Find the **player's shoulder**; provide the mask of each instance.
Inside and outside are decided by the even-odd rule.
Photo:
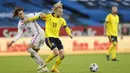
[[[108,14],[107,16],[111,16],[113,14],[109,13]]]
[[[22,25],[23,24],[25,23],[21,20],[18,21],[18,26]]]
[[[60,20],[64,21],[62,22],[67,21],[62,17],[60,17]]]
[[[116,16],[119,18],[119,17],[118,13]]]
[[[21,19],[20,21],[19,19],[17,27],[23,27],[21,26],[25,24],[24,23]]]

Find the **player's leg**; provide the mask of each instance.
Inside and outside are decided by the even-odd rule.
[[[28,45],[27,51],[32,55],[32,56],[36,58],[40,66],[44,65],[42,58],[40,57],[36,51],[32,49],[34,46],[35,45],[29,44]]]
[[[117,37],[115,36],[113,36],[113,44],[112,57],[112,61],[117,61],[116,57],[116,53],[117,41]]]
[[[32,57],[34,61],[35,60],[36,63],[40,66],[37,69],[39,70],[39,69],[43,68],[47,64],[42,60],[42,58],[38,55],[38,53],[37,53],[38,51],[32,52],[32,50],[34,50],[34,47],[35,49],[40,49],[40,47],[38,47],[40,43],[41,40],[41,38],[40,38],[40,34],[32,39],[31,43],[30,43],[32,46],[27,49],[30,49],[31,48],[32,50],[30,51],[30,50],[27,51],[30,52]],[[33,48],[33,49],[32,48]]]
[[[32,48],[34,49],[32,50],[34,50],[38,53],[40,49],[41,45],[42,47],[44,43],[44,41],[40,40],[41,41],[37,41],[34,45],[36,46]],[[33,54],[31,54],[31,57],[35,60],[38,65],[39,65],[39,62],[36,57],[33,56]],[[43,62],[44,62],[44,61],[43,60]]]
[[[56,60],[56,62],[53,66],[51,70],[54,72],[59,72],[57,69],[58,67],[61,63],[65,56],[64,55],[64,51],[63,46],[60,40],[58,39],[57,38],[56,43],[57,47],[59,51],[59,54]]]
[[[39,66],[40,64],[40,62],[36,59],[38,58],[34,58],[36,57],[32,54],[31,53],[31,57]],[[38,53],[39,49],[36,49],[34,48],[32,49]]]
[[[58,67],[61,63],[64,58],[64,50],[62,48],[59,52],[59,56],[57,57],[56,62],[52,67],[51,70],[53,72],[57,72],[58,73],[59,72],[57,68],[58,68]]]
[[[59,53],[57,48],[56,47],[55,43],[54,38],[46,38],[45,40],[46,44],[53,52],[53,54],[49,55],[45,61],[47,63],[51,61],[51,59],[52,61],[54,57],[55,59],[56,55],[57,57]]]
[[[41,39],[40,37],[38,41],[37,39],[37,42],[34,44],[35,46],[34,50],[38,53],[38,52],[43,45],[44,45],[45,39],[42,35]],[[46,66],[46,63],[42,60],[44,64],[45,65],[39,65],[38,69],[37,67],[38,71],[39,72],[41,72],[39,73],[44,72],[49,72],[49,70]],[[37,60],[35,57],[34,58]],[[44,67],[43,68],[43,66],[44,66]]]
[[[112,51],[112,61],[116,61],[117,60],[116,57],[116,46],[115,46]]]
[[[112,49],[113,49],[112,40],[111,36],[108,36],[109,42],[110,42],[110,46],[107,51],[106,58],[108,60],[110,60],[109,56],[110,56]]]
[[[31,54],[31,58],[39,65],[38,69],[38,73],[45,72],[49,72],[49,70],[46,66],[42,65],[41,67],[39,60]],[[37,54],[40,49],[38,48],[32,48],[37,52]],[[43,60],[43,62],[44,62],[44,61]],[[44,67],[43,68],[43,66],[44,66]]]

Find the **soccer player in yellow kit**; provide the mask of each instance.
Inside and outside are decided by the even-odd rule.
[[[36,19],[40,18],[44,20],[45,20],[45,33],[46,37],[45,41],[47,46],[53,51],[53,52],[54,53],[49,56],[48,57],[45,62],[47,63],[51,61],[53,58],[57,57],[56,62],[53,66],[51,70],[53,72],[59,73],[58,69],[57,68],[60,63],[61,63],[64,58],[65,54],[64,56],[64,51],[62,43],[59,38],[60,27],[61,29],[62,25],[65,29],[70,38],[72,38],[71,32],[66,23],[65,19],[63,18],[62,17],[63,10],[62,5],[62,4],[63,3],[59,2],[57,3],[53,6],[52,11],[54,13],[48,14],[41,13],[39,18],[39,16],[32,17],[34,18],[29,18],[26,20],[25,21],[25,22],[32,21],[36,20]]]
[[[118,8],[116,6],[112,6],[112,13],[109,13],[106,18],[105,23],[105,29],[104,27],[105,31],[105,35],[107,35],[109,40],[111,43],[111,44],[107,52],[106,57],[107,60],[111,60],[110,59],[109,57],[111,53],[112,55],[112,61],[117,61],[116,56],[116,51],[117,41],[118,31],[120,32],[120,30],[118,29],[119,19],[119,15],[118,17],[117,12]],[[121,35],[121,39],[123,39],[123,37],[121,33],[120,33]]]

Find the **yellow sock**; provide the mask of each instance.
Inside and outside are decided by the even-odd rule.
[[[107,55],[111,55],[110,54],[113,48],[113,44],[111,44],[107,52]]]
[[[61,62],[62,61],[60,57],[58,56],[56,60],[56,62],[53,66],[53,68],[57,68]]]
[[[52,61],[54,57],[55,59],[55,55],[54,54],[50,54],[52,55],[49,55],[47,59],[44,61],[47,63],[51,61],[51,59]]]
[[[115,59],[116,57],[116,46],[114,46],[112,52],[112,59]]]

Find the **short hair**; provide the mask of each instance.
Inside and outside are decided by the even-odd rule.
[[[13,17],[15,17],[19,14],[17,13],[22,10],[23,12],[24,10],[24,8],[20,7],[16,6],[18,7],[15,7],[13,13]]]
[[[60,8],[63,8],[62,5],[61,1],[57,2],[55,5],[54,3],[53,9],[53,13],[56,9]]]

